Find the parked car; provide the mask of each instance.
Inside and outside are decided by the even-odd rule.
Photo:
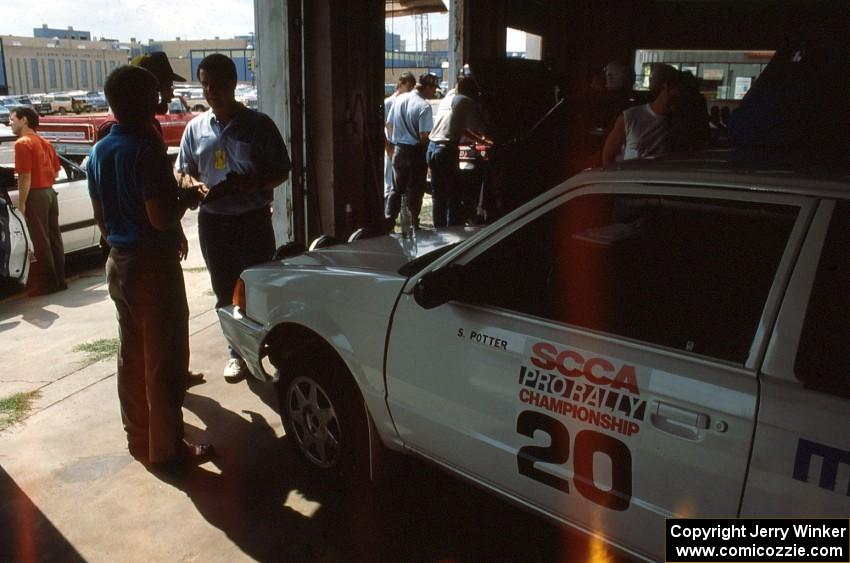
[[[184,99],[191,111],[196,112],[202,112],[209,109],[209,105],[204,97],[202,88],[191,88],[183,87],[174,89],[175,95]]]
[[[383,447],[417,456],[559,523],[594,535],[636,558],[663,560],[665,517],[838,517],[850,515],[847,475],[850,464],[850,419],[850,300],[843,297],[850,293],[850,175],[764,167],[714,153],[694,160],[630,163],[577,175],[476,233],[457,229],[419,230],[412,241],[389,235],[297,253],[280,250],[281,259],[243,271],[233,306],[217,310],[227,339],[258,380],[275,383],[288,442],[312,471],[336,478],[368,475]]]
[[[104,127],[106,123],[115,121],[113,115],[92,115],[90,116],[53,116],[40,120],[39,134],[53,143],[58,153],[80,160],[90,153],[92,147],[108,129]],[[155,116],[162,127],[163,140],[168,147],[175,147],[179,146],[183,131],[194,115],[180,98],[175,98],[171,101],[167,114]]]
[[[86,111],[90,111],[91,107],[86,100],[77,96],[73,96],[66,94],[55,94],[51,102],[52,111],[61,115],[65,115],[67,113],[74,113],[78,114]]]
[[[25,96],[4,96],[0,98],[0,102],[7,107],[29,107],[35,109],[33,104],[29,97]]]
[[[46,95],[40,94],[33,94],[28,97],[33,107],[39,115],[46,115],[52,113],[52,107],[50,103],[49,99],[46,98]]]
[[[53,187],[57,194],[59,209],[59,222],[65,253],[67,254],[99,248],[101,242],[100,233],[95,221],[89,195],[85,171],[75,163],[59,155],[61,168]],[[18,207],[18,192],[14,185],[7,190],[12,206]],[[4,137],[2,141],[14,142],[14,137]],[[9,173],[0,176],[7,177]]]
[[[86,95],[85,100],[91,107],[91,111],[109,111],[109,106],[104,94],[96,92],[91,92]]]
[[[5,105],[0,105],[0,122],[4,125],[9,125],[10,121],[10,111]]]

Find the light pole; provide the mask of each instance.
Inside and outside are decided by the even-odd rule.
[[[249,63],[249,67],[251,78],[251,85],[253,89],[255,86],[255,52],[253,32],[251,34],[245,49],[248,51]]]

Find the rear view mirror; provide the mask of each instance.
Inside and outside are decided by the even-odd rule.
[[[463,289],[462,280],[463,267],[458,265],[451,265],[429,272],[421,277],[414,288],[414,299],[422,308],[431,309],[460,297]]]

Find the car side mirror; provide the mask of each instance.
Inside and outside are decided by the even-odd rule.
[[[462,296],[463,286],[463,267],[458,265],[451,265],[427,273],[418,280],[414,288],[414,299],[420,306],[426,309],[432,309]]]

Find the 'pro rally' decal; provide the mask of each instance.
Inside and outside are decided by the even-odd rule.
[[[549,342],[536,341],[527,350],[527,358],[518,369],[519,399],[522,403],[629,437],[638,433],[646,413],[646,400],[641,398],[635,367],[612,359],[597,357],[592,353],[569,348]]]
[[[629,508],[632,495],[632,458],[629,446],[618,437],[630,437],[639,433],[646,414],[647,401],[641,397],[641,387],[635,366],[556,343],[529,339],[519,368],[518,379],[518,397],[524,408],[533,407],[540,410],[524,410],[518,414],[516,432],[537,442],[521,446],[517,452],[517,470],[522,475],[567,494],[573,494],[573,490],[592,502],[612,510],[624,511]],[[572,473],[565,467],[557,473],[537,466],[541,464],[564,466],[572,460]],[[540,433],[548,435],[548,445],[540,445],[541,438]],[[576,429],[569,421],[579,422]]]

